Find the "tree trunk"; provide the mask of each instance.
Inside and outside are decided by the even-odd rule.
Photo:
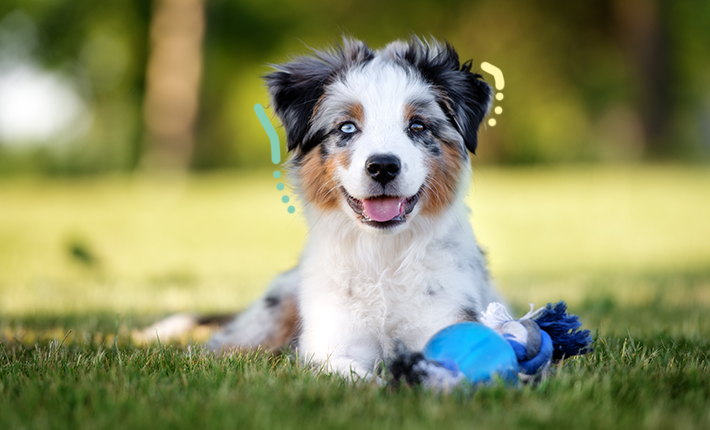
[[[636,99],[637,109],[640,114],[643,127],[647,155],[661,155],[669,151],[664,147],[667,127],[672,110],[672,101],[669,94],[670,81],[665,29],[663,25],[664,16],[661,2],[657,0],[615,0],[614,5],[616,28],[621,44],[633,67],[633,74],[638,77],[638,93]]]
[[[189,166],[194,144],[194,130],[199,104],[199,94],[202,69],[202,43],[204,31],[204,0],[155,0],[150,26],[150,48],[146,74],[146,92],[144,101],[145,147],[140,165],[144,169],[185,169]]]

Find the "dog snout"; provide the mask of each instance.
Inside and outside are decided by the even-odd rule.
[[[383,185],[396,178],[400,171],[401,167],[401,163],[399,158],[391,154],[375,154],[367,159],[365,168],[370,176],[376,181]]]

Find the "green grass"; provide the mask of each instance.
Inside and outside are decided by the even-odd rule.
[[[204,353],[198,344],[210,334],[198,331],[182,342],[164,345],[136,345],[130,333],[165,315],[179,311],[234,312],[258,295],[270,277],[295,263],[307,232],[300,219],[287,213],[269,171],[176,178],[90,178],[69,180],[17,179],[0,181],[0,429],[31,428],[550,428],[631,429],[710,428],[710,168],[672,166],[574,167],[551,169],[477,169],[470,198],[475,229],[488,251],[494,276],[516,312],[562,298],[595,334],[596,352],[561,364],[543,384],[516,389],[489,387],[467,394],[439,395],[416,388],[388,389],[369,384],[350,384],[337,377],[313,374],[286,356],[240,355],[218,358]]]
[[[269,358],[257,355],[216,358],[174,347],[141,349],[129,346],[112,348],[93,344],[59,347],[56,342],[39,348],[14,349],[3,364],[0,411],[4,428],[43,427],[94,428],[343,428],[557,428],[561,426],[584,429],[629,428],[703,428],[709,421],[710,377],[705,352],[710,345],[667,339],[646,344],[629,340],[608,340],[604,338],[593,355],[580,360],[572,360],[557,370],[555,375],[538,386],[515,389],[495,387],[478,390],[472,395],[453,394],[444,396],[416,389],[391,390],[368,384],[351,385],[336,377],[313,375],[284,358]]]

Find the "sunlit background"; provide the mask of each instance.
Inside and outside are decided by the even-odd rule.
[[[633,277],[635,285],[654,285],[653,276],[682,277],[700,273],[701,284],[688,294],[688,302],[709,303],[710,221],[710,1],[610,0],[582,2],[490,0],[327,1],[265,0],[3,0],[0,4],[0,311],[10,315],[121,310],[158,313],[182,310],[235,310],[254,297],[271,276],[295,263],[307,232],[298,216],[287,213],[274,184],[268,141],[253,111],[254,103],[269,103],[260,76],[293,55],[332,44],[345,35],[363,39],[373,48],[415,34],[447,40],[480,71],[484,60],[500,68],[506,80],[496,125],[482,128],[471,196],[474,226],[488,251],[494,274],[515,305],[565,298],[580,303],[592,297],[614,300],[625,275]],[[626,300],[652,300],[658,292],[649,286],[645,294],[625,293]],[[558,279],[578,279],[574,290]]]
[[[609,0],[597,2],[513,1],[356,1],[184,0],[144,1],[4,0],[0,12],[0,173],[29,172],[67,174],[132,171],[151,164],[172,163],[193,169],[250,168],[269,164],[261,130],[251,110],[254,103],[267,101],[260,75],[268,71],[268,63],[280,62],[311,47],[324,47],[346,34],[361,38],[376,48],[393,39],[416,34],[448,40],[457,47],[463,59],[492,63],[503,71],[507,85],[500,126],[486,131],[478,163],[515,164],[574,162],[620,162],[651,160],[706,161],[710,152],[710,5],[706,2],[668,2],[644,0]]]

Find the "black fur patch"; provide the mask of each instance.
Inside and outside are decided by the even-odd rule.
[[[311,120],[319,99],[323,96],[326,86],[338,76],[354,66],[365,64],[374,58],[374,52],[362,42],[345,39],[342,45],[338,45],[333,51],[315,51],[312,57],[300,57],[291,62],[275,67],[278,71],[265,75],[265,79],[271,96],[272,105],[286,130],[288,151],[292,151],[298,148],[300,155],[305,154],[319,144],[328,134],[322,131],[311,132]]]
[[[338,131],[334,131],[330,134],[336,136],[335,143],[337,147],[345,147],[353,140],[354,140],[359,133],[345,133]]]
[[[471,321],[476,322],[479,320],[479,316],[475,309],[466,307],[461,310],[461,315],[462,313],[461,319],[464,321]]]
[[[417,70],[425,80],[444,93],[439,100],[440,107],[446,114],[453,126],[457,128],[463,137],[467,148],[474,154],[477,146],[477,131],[487,112],[492,96],[492,91],[490,86],[482,80],[482,76],[471,72],[472,63],[470,60],[460,65],[458,54],[448,42],[442,46],[438,46],[438,53],[434,53],[431,46],[417,38],[413,38],[403,56],[403,60]]]
[[[401,341],[397,340],[395,346],[395,357],[389,361],[387,367],[392,376],[392,383],[396,386],[404,382],[410,385],[420,384],[426,375],[425,371],[419,369],[416,365],[423,361],[427,361],[422,353],[410,351]]]
[[[442,152],[438,142],[434,137],[433,133],[425,133],[418,134],[408,133],[411,140],[417,144],[421,145],[433,156],[438,156],[442,154]]]
[[[267,308],[275,307],[275,306],[279,305],[281,301],[280,297],[276,296],[268,296],[264,299]]]

